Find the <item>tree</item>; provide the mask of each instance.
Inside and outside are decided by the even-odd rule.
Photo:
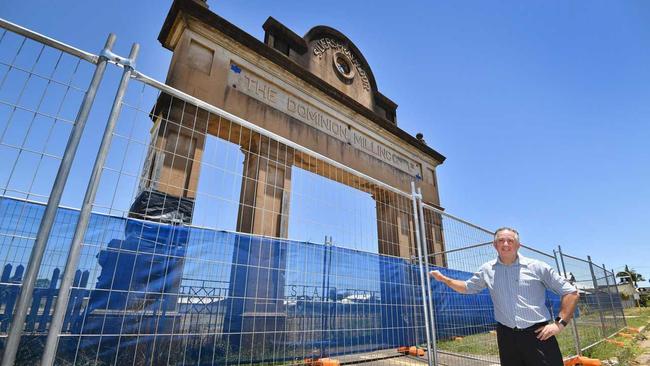
[[[636,288],[638,287],[637,283],[645,280],[642,275],[637,272],[633,269],[629,269],[627,265],[626,265],[624,271],[620,271],[616,273],[616,277],[622,278],[621,279],[621,283],[630,283],[630,279],[634,285],[635,289]]]

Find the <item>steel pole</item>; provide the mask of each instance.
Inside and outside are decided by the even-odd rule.
[[[114,129],[120,114],[122,101],[129,82],[134,62],[139,50],[139,44],[133,44],[129,57],[130,62],[124,69],[109,116],[95,162],[82,205],[69,252],[55,305],[41,362],[41,366],[49,366],[54,364],[59,335],[62,329],[69,299],[69,294],[74,278],[82,248],[82,242],[87,230],[103,167],[109,151]]]
[[[620,293],[616,284],[616,275],[614,271],[612,271],[612,274],[615,286],[614,287],[616,291],[616,296],[620,304],[621,298]],[[621,313],[624,325],[625,326],[627,326],[627,321],[625,316],[624,309],[622,303],[621,304]]]
[[[431,336],[433,365],[438,366],[437,349],[437,344],[435,320],[435,314],[432,296],[430,276],[428,274],[429,263],[428,260],[428,254],[426,230],[422,202],[422,195],[421,188],[418,187],[418,195],[417,199],[418,207],[418,219],[420,227],[421,237],[421,243],[423,250],[425,270],[425,274],[428,298],[428,302],[430,318]]]
[[[612,296],[612,292],[610,288],[609,279],[609,274],[607,270],[606,269],[605,264],[603,264],[603,270],[605,274],[605,278],[608,290],[608,294],[610,299],[610,306],[612,310],[612,315],[614,319],[615,326],[616,332],[619,328],[618,327],[618,323],[614,306],[614,301]]]
[[[596,300],[598,307],[599,316],[601,321],[601,329],[603,338],[606,338],[605,322],[604,318],[602,305],[598,293],[599,293],[597,280],[593,266],[594,266],[590,256],[587,256],[588,261],[591,274],[594,287]]]
[[[577,325],[577,319],[574,318],[572,322],[572,327],[574,338],[574,342],[577,356],[581,356],[581,351],[579,335]],[[558,251],[560,258],[560,259],[562,266],[562,271],[566,280],[567,277],[566,266],[564,261],[563,254],[561,248],[562,247],[558,245]]]
[[[557,251],[554,249],[553,248],[553,253],[556,266],[558,273],[562,273],[563,272],[558,261],[557,255]]]
[[[556,266],[558,273],[558,274],[562,275],[563,272],[561,268],[557,257],[558,255],[557,251],[554,248],[553,250],[553,255]],[[553,312],[556,310],[551,306],[552,317],[554,318],[559,315]]]
[[[420,281],[422,297],[422,301],[425,323],[425,330],[427,350],[427,360],[428,366],[432,366],[432,355],[430,334],[429,329],[430,329],[428,311],[428,307],[426,299],[425,277],[429,275],[424,273],[421,243],[421,239],[418,221],[418,206],[417,202],[418,196],[415,189],[415,183],[411,181],[412,193],[412,198],[414,225],[416,237],[416,247],[418,256],[418,260],[420,276]]]
[[[11,323],[2,360],[2,366],[10,366],[14,364],[24,326],[25,318],[30,307],[36,280],[44,254],[49,236],[51,231],[71,167],[98,89],[106,68],[107,58],[100,56],[90,83],[83,100],[70,135],[51,191],[27,265],[26,272]],[[115,34],[110,34],[104,46],[104,51],[110,51],[115,42]]]

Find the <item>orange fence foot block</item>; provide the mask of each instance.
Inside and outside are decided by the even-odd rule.
[[[622,332],[617,335],[625,338],[634,338],[634,336],[630,334],[626,333],[622,333]]]
[[[454,342],[455,341],[458,341],[463,340],[463,337],[457,336],[455,337],[453,337]]]
[[[409,346],[405,346],[401,347],[396,348],[398,353],[407,354],[408,354],[412,356],[424,356],[425,352],[424,349],[421,349],[415,346],[407,347]]]
[[[409,347],[407,346],[401,346],[403,347],[398,347],[397,350],[398,353],[402,353],[404,354],[409,353]]]
[[[340,366],[340,361],[333,359],[325,358],[320,360],[322,364],[318,364],[314,366]]]
[[[318,359],[305,359],[305,365],[312,366],[340,366],[340,361],[334,359],[326,358],[322,358]]]
[[[627,330],[633,333],[640,333],[640,329],[638,328],[631,327],[627,327]]]
[[[565,361],[564,360],[564,365],[567,366],[581,365],[584,366],[601,366],[602,364],[600,360],[596,359],[589,358],[582,356],[578,356]]]
[[[413,346],[409,348],[409,354],[412,356],[424,356],[424,352],[425,353],[423,349],[420,349],[414,346]]]
[[[623,342],[614,340],[612,339],[607,339],[606,341],[609,343],[616,345],[620,347],[624,347],[626,345]]]

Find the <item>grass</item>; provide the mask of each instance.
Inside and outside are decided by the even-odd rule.
[[[607,342],[603,342],[585,351],[584,356],[605,360],[617,357],[620,366],[628,365],[638,355],[644,351],[639,347],[637,338],[630,339],[620,336],[616,336],[611,339],[624,343],[621,347]],[[650,325],[650,308],[636,308],[626,309],[625,312],[628,326],[637,328]]]
[[[650,307],[643,307],[641,308],[634,308],[626,309],[625,313],[628,325],[629,326],[638,328],[639,327],[647,325],[650,320]]]
[[[438,350],[464,354],[481,355],[498,355],[498,349],[496,341],[496,334],[490,333],[481,333],[450,340],[442,340],[438,342]],[[641,352],[636,340],[620,337],[612,338],[625,343],[623,348],[610,343],[603,342],[585,351],[584,355],[588,357],[603,359],[618,357],[622,366]],[[602,336],[599,315],[587,315],[579,318],[577,323],[581,346],[585,347],[600,340]],[[625,310],[628,326],[637,328],[648,325],[650,321],[650,308],[634,308]],[[571,325],[557,337],[563,355],[576,355],[575,344]]]
[[[460,338],[460,337],[455,340],[442,340],[437,342],[438,350],[464,354],[481,355],[498,355],[498,350],[496,338],[496,333],[481,333]]]

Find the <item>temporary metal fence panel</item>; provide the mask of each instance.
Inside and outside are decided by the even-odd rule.
[[[58,362],[122,364],[128,362],[162,364],[244,364],[264,362],[301,362],[310,358],[334,357],[349,360],[385,358],[390,365],[400,346],[425,346],[426,337],[419,272],[410,259],[414,253],[413,216],[410,197],[319,156],[222,114],[215,108],[200,108],[192,98],[159,90],[153,82],[143,77],[130,83],[101,176],[88,231],[82,247],[78,271],[89,278],[76,284],[70,292],[84,294],[85,301],[69,301],[66,327],[59,337]]]
[[[597,266],[587,259],[583,259],[566,254],[561,251],[558,252],[563,272],[568,281],[576,286],[580,294],[580,299],[574,317],[574,334],[577,330],[577,336],[573,334],[580,349],[575,351],[579,353],[591,347],[623,328],[617,324],[612,313],[610,300],[614,302],[614,307],[619,308],[620,297],[610,297],[609,293],[610,289],[605,280],[605,273]]]
[[[597,265],[592,262],[591,265],[593,270],[594,280],[596,291],[598,310],[602,316],[603,331],[605,336],[609,336],[615,333],[624,327],[622,319],[619,319],[620,315],[615,312],[614,299],[611,295],[609,281],[607,277],[609,273],[604,268]]]
[[[12,211],[1,216],[10,217],[16,221],[4,222],[1,235],[4,263],[1,283],[3,310],[1,331],[3,350],[2,364],[13,364],[26,325],[28,334],[37,332],[45,327],[51,303],[44,294],[52,292],[56,286],[57,276],[43,278],[42,274],[48,263],[42,263],[56,218],[57,210],[90,109],[105,69],[107,59],[87,53],[0,19],[1,32],[0,37],[0,158],[5,166],[0,175],[0,210],[16,208],[8,198],[47,203],[43,210]],[[22,226],[34,216],[41,218],[36,235],[24,235],[32,229]],[[115,39],[113,35],[107,40],[104,50],[110,50]],[[43,288],[35,292],[37,285]]]
[[[606,279],[608,283],[610,296],[612,300],[612,305],[614,309],[615,316],[617,317],[617,327],[627,326],[627,321],[625,317],[624,310],[623,301],[619,293],[616,280],[615,272],[606,270],[607,275]],[[602,266],[605,268],[605,265]]]
[[[475,295],[460,294],[441,283],[433,281],[431,285],[439,363],[446,365],[490,365],[498,363],[498,349],[496,341],[496,322],[494,318],[492,301],[487,290]],[[471,277],[482,264],[496,257],[492,243],[493,233],[452,216],[428,205],[424,205],[424,216],[429,252],[429,270],[437,270],[454,279],[465,280]]]
[[[15,203],[19,201],[28,201],[45,204],[49,197],[77,113],[93,71],[92,65],[79,58],[5,29],[0,32],[0,160],[2,164],[0,171],[0,211],[2,219],[2,230],[0,234],[3,275],[0,280],[0,284],[9,292],[17,293],[36,233],[29,220],[42,217],[43,209],[32,209]],[[5,316],[0,327],[0,332],[5,335],[9,319]],[[41,280],[38,287],[47,289],[51,285]],[[11,309],[13,305],[3,304],[3,310]],[[42,266],[48,267],[47,260]]]

